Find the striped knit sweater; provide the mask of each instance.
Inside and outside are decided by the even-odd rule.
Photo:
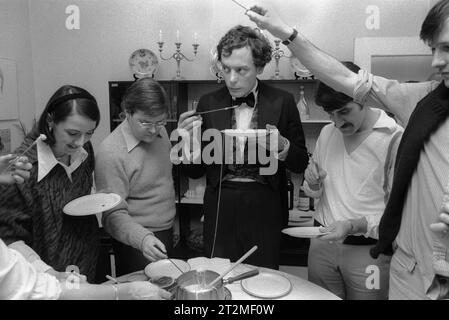
[[[42,260],[58,271],[66,271],[67,267],[73,265],[78,267],[80,272],[88,277],[88,281],[93,281],[99,249],[99,229],[96,217],[92,215],[76,217],[65,215],[62,210],[65,204],[74,199],[90,193],[92,184],[92,174],[94,167],[94,155],[92,146],[89,141],[84,147],[88,153],[88,157],[72,174],[73,183],[69,179],[63,167],[59,165],[55,166],[47,176],[37,183],[38,165],[36,147],[31,148],[26,154],[33,166],[29,180],[22,185],[0,186],[0,238],[9,244],[18,240],[22,240],[39,254]],[[35,140],[28,136],[15,153],[19,154],[24,150]]]

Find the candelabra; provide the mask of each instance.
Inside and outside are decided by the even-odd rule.
[[[181,51],[181,47],[182,43],[178,41],[175,42],[176,49],[174,53],[168,58],[164,58],[162,54],[164,43],[163,41],[158,41],[160,42],[157,42],[159,46],[159,50],[161,59],[167,61],[172,59],[176,60],[177,64],[177,68],[176,75],[173,79],[174,80],[184,80],[184,79],[181,75],[180,65],[182,60],[186,60],[186,61],[190,62],[194,61],[198,51],[199,44],[197,43],[192,44],[193,48],[193,52],[195,57],[191,59],[187,58]]]
[[[273,51],[272,56],[275,60],[276,65],[275,70],[275,74],[271,79],[279,80],[283,78],[280,76],[279,63],[280,59],[284,57],[286,58],[290,58],[292,56],[287,56],[281,48],[280,50],[280,46],[281,40],[274,40],[275,44],[275,48]]]

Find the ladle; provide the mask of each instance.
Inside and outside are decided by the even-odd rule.
[[[218,277],[210,283],[206,285],[206,288],[210,288],[212,287],[225,276],[231,271],[238,265],[241,263],[253,253],[253,252],[257,250],[257,245],[256,245],[253,247],[246,253],[234,264],[226,270]]]

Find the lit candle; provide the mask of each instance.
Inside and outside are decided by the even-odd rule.
[[[162,37],[162,30],[160,30],[159,33],[159,42],[162,42],[163,38]]]
[[[198,40],[197,42],[198,38],[197,40],[197,34],[195,31],[194,36],[194,44],[198,43]]]
[[[177,30],[176,33],[176,40],[178,44],[180,42],[179,35],[179,30]]]

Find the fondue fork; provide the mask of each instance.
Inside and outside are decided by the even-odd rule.
[[[232,1],[236,4],[244,9],[246,10],[244,11],[248,11],[248,9],[244,6],[238,2],[234,0],[230,0]]]
[[[180,274],[184,274],[184,271],[175,264],[174,261],[173,262],[170,258],[166,258],[182,273]]]
[[[236,105],[234,106],[222,108],[211,110],[199,112],[195,112],[194,115],[200,115],[210,113],[221,111],[231,110],[239,107],[239,105]]]
[[[105,277],[110,280],[114,282],[116,284],[118,284],[119,283],[117,279],[109,275],[106,275]]]
[[[27,148],[20,154],[15,157],[14,159],[10,160],[10,162],[5,171],[6,171],[11,168],[12,164],[13,165],[22,157],[40,140],[46,140],[47,138],[44,134],[40,134],[38,138]]]
[[[226,270],[214,280],[206,286],[209,288],[216,284],[219,281],[226,275],[231,271],[237,266],[239,265],[248,257],[255,251],[259,248],[257,247],[259,246],[255,245],[237,261],[230,267]]]

